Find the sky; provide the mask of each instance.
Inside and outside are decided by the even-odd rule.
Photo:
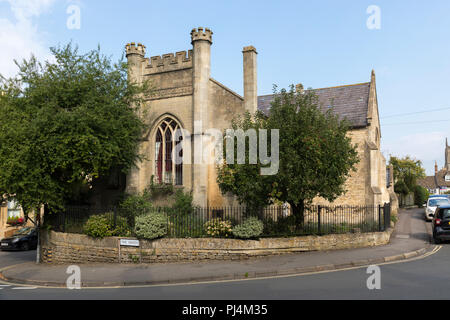
[[[191,1],[55,0],[0,0],[0,75],[11,76],[18,72],[13,60],[28,58],[32,53],[42,60],[51,59],[49,47],[66,44],[72,40],[83,51],[94,49],[99,45],[104,53],[118,60],[123,56],[125,43],[140,42],[147,46],[147,57],[191,49],[190,32],[194,27],[208,27],[214,32],[211,56],[211,76],[238,93],[243,94],[242,47],[252,45],[258,50],[258,95],[271,94],[274,83],[283,89],[292,84],[302,83],[306,89],[369,82],[372,68],[376,71],[379,109],[381,118],[382,152],[388,160],[390,155],[401,157],[408,155],[422,161],[428,175],[433,175],[435,160],[441,168],[444,164],[445,139],[450,136],[450,21],[450,1],[385,0],[343,0],[289,1],[215,0],[196,2]]]

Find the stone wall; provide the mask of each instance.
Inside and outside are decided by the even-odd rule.
[[[373,203],[370,192],[370,157],[367,148],[368,131],[365,127],[361,129],[355,129],[348,132],[348,137],[350,137],[352,144],[357,146],[356,150],[358,151],[359,162],[355,165],[356,171],[351,172],[350,175],[345,184],[346,193],[331,203],[321,198],[314,199],[314,204],[328,206],[336,206],[340,205],[353,206],[372,205]]]
[[[41,236],[42,258],[44,263],[63,264],[82,263],[156,263],[216,260],[244,260],[254,257],[261,257],[281,254],[324,250],[323,251],[377,246],[388,244],[392,229],[385,232],[345,234],[337,235],[296,237],[292,238],[271,238],[256,240],[214,239],[209,238],[195,239],[162,239],[151,241],[140,241],[141,248],[119,247],[119,238],[94,239],[84,235],[57,233],[52,231],[48,232],[43,231]]]

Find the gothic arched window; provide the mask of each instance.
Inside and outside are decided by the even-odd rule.
[[[183,164],[176,161],[172,156],[176,149],[176,146],[182,142],[183,138],[181,132],[181,127],[174,119],[167,117],[159,124],[156,130],[155,145],[155,170],[158,183],[168,183],[178,185],[183,185]],[[183,157],[181,149],[179,156],[180,160]]]

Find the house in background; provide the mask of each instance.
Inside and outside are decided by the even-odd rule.
[[[440,195],[450,191],[450,148],[448,144],[448,140],[446,138],[445,155],[445,164],[443,168],[439,171],[437,161],[435,167],[435,176],[428,176],[418,181],[419,185],[427,189],[431,195]]]
[[[22,228],[26,226],[33,226],[33,224],[30,220],[26,223],[18,225],[11,225],[9,222],[14,219],[20,219],[20,218],[24,219],[24,214],[22,209],[13,201],[4,201],[0,206],[0,239],[6,238],[11,236],[17,231]],[[34,215],[29,216],[34,220]]]

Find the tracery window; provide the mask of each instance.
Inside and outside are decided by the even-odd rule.
[[[167,117],[161,122],[157,128],[155,140],[155,170],[158,183],[167,183],[177,185],[183,185],[183,163],[176,164],[172,156],[175,151],[178,144],[182,143],[183,138],[181,132],[181,126],[174,119]],[[181,149],[179,156],[181,160],[183,155]],[[176,141],[177,136],[180,138]]]

